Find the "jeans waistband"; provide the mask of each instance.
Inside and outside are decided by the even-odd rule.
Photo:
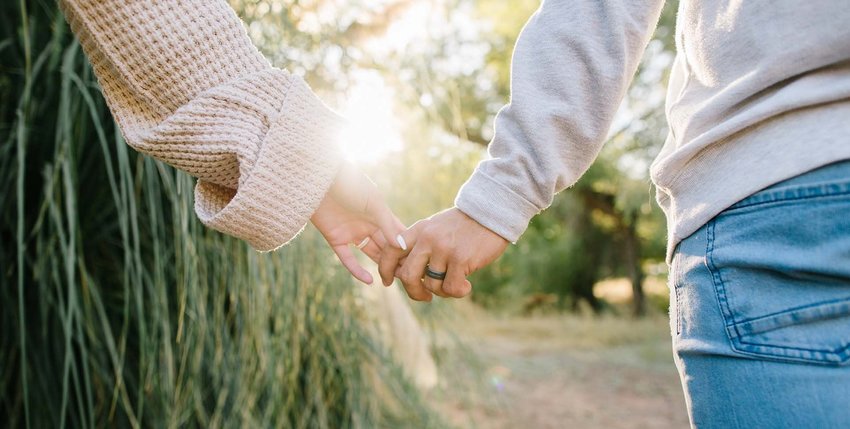
[[[764,203],[793,199],[798,199],[836,194],[845,194],[850,193],[850,159],[829,164],[772,185],[747,197],[731,206],[728,210]]]

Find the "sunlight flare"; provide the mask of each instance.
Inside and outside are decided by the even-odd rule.
[[[354,84],[349,92],[347,101],[343,108],[342,113],[349,123],[341,135],[341,141],[340,146],[345,159],[355,164],[360,163],[373,164],[381,160],[391,153],[399,151],[403,147],[399,131],[397,118],[394,113],[393,92],[378,73],[373,71],[360,71],[354,77]]]

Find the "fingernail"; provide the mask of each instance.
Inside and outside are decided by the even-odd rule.
[[[401,248],[401,249],[406,251],[407,250],[407,246],[405,241],[403,237],[399,234],[396,238],[397,242]]]

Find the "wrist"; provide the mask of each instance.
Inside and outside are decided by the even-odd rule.
[[[515,243],[527,228],[530,221],[540,210],[534,205],[512,190],[479,170],[474,173],[461,189],[455,201],[455,207],[474,221],[511,243]]]

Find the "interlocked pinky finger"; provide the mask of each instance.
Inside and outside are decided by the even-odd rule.
[[[360,249],[366,256],[374,262],[377,263],[379,262],[381,254],[381,249],[379,245],[373,240],[372,240]]]

